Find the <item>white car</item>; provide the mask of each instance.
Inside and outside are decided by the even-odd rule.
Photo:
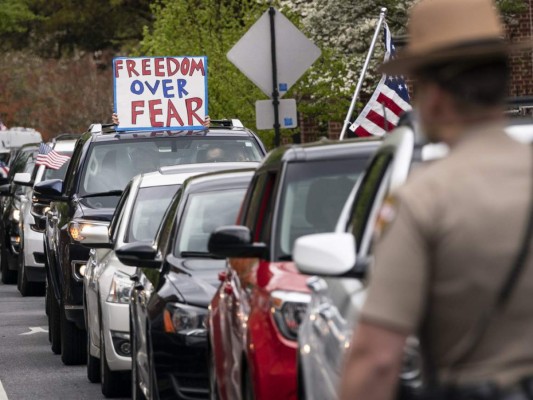
[[[45,266],[45,258],[43,244],[43,230],[39,228],[36,219],[40,215],[35,215],[35,211],[43,215],[47,208],[35,209],[32,210],[32,203],[33,185],[42,181],[52,179],[64,179],[65,174],[68,166],[68,161],[58,170],[49,169],[42,165],[35,165],[32,172],[27,172],[16,174],[14,178],[15,183],[19,183],[25,186],[24,200],[21,204],[20,214],[20,247],[18,288],[23,297],[42,293],[46,277]],[[61,155],[71,156],[75,146],[76,140],[69,139],[64,140],[59,137],[48,145]]]
[[[84,302],[87,332],[88,359],[87,364],[87,377],[92,382],[101,382],[103,394],[108,397],[124,394],[129,388],[129,384],[122,384],[122,378],[129,377],[131,368],[129,299],[132,283],[130,276],[135,273],[136,268],[126,266],[118,260],[113,249],[119,248],[128,243],[143,242],[153,244],[158,227],[171,200],[186,179],[192,176],[207,172],[256,167],[258,163],[251,162],[235,163],[225,162],[182,165],[162,168],[157,172],[138,175],[131,180],[120,199],[111,223],[103,222],[101,226],[83,232],[84,244],[92,248],[84,275]]]

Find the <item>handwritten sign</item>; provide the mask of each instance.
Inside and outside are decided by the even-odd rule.
[[[114,89],[114,97],[115,111],[119,117],[120,124],[117,130],[154,130],[203,129],[202,124],[207,114],[207,57],[185,57],[147,57],[131,58],[121,57],[113,59]]]

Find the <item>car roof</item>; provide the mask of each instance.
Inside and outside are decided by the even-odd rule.
[[[256,169],[245,169],[241,170],[237,170],[219,171],[193,176],[187,179],[184,183],[186,193],[196,193],[210,191],[240,188],[247,188],[249,183],[254,175]]]
[[[54,143],[53,148],[54,150],[59,151],[73,151],[77,140],[59,140]]]
[[[360,138],[340,141],[324,140],[302,145],[291,145],[282,147],[271,151],[262,165],[266,166],[272,163],[283,162],[296,162],[324,160],[351,157],[359,155],[368,156],[369,152],[375,151],[383,140],[379,137],[373,137],[369,138]]]
[[[177,165],[170,167],[164,167],[159,171],[143,174],[141,179],[140,188],[145,187],[160,186],[176,184],[182,184],[186,179],[199,174],[211,172],[218,172],[239,169],[254,169],[260,164],[256,162],[242,162],[238,163],[228,162],[222,162],[218,163],[204,163]]]

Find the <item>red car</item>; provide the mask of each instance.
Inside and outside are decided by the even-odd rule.
[[[243,203],[237,225],[217,229],[210,238],[209,249],[211,253],[229,258],[228,268],[219,275],[221,284],[211,303],[208,317],[211,397],[226,400],[251,399],[264,400],[297,398],[297,384],[296,357],[298,328],[306,312],[309,296],[306,284],[307,276],[299,274],[292,261],[292,247],[295,240],[302,235],[332,231],[347,197],[365,167],[371,150],[377,147],[377,140],[357,140],[351,141],[288,147],[278,149],[270,153],[255,174]]]

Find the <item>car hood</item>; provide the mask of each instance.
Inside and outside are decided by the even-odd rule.
[[[202,259],[198,259],[180,259],[176,266],[172,266],[168,274],[168,279],[181,295],[185,303],[196,306],[207,308],[211,301],[220,283],[218,279],[218,273],[224,270],[226,264],[226,260]]]

